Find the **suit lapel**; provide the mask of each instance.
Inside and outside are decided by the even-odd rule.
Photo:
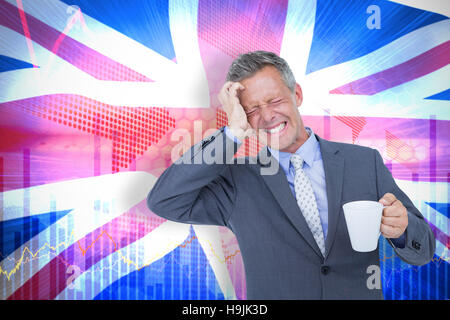
[[[319,248],[311,232],[292,192],[290,188],[284,171],[275,158],[271,155],[267,147],[264,147],[258,155],[258,163],[264,168],[276,165],[278,169],[274,170],[267,170],[272,174],[264,174],[264,171],[261,171],[261,176],[279,204],[294,226],[303,237],[308,244],[314,249],[319,256],[322,256]]]
[[[341,201],[344,172],[344,158],[339,155],[339,151],[334,143],[320,138],[316,135],[320,145],[324,169],[325,175],[327,199],[328,199],[328,228],[327,237],[325,242],[326,254],[327,257],[329,253],[334,240],[338,224],[341,214]]]
[[[329,141],[323,139],[316,135],[320,145],[325,175],[327,199],[328,201],[328,229],[325,244],[326,251],[325,255],[328,256],[335,238],[337,228],[341,214],[341,201],[344,171],[344,158],[339,155],[339,151],[335,144]],[[278,167],[277,171],[272,170],[271,174],[261,174],[261,176],[279,204],[294,226],[307,242],[316,252],[320,257],[322,255],[318,246],[294,197],[287,181],[285,173],[275,158],[271,154],[265,146],[258,155],[258,163],[263,167],[273,166],[275,162]]]

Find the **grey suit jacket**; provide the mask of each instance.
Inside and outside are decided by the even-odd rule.
[[[380,266],[379,249],[366,253],[357,252],[352,249],[342,208],[343,203],[356,200],[379,200],[387,191],[392,193],[407,207],[409,223],[406,232],[406,244],[404,248],[397,248],[390,242],[400,259],[412,265],[422,265],[430,262],[435,250],[435,238],[429,226],[407,196],[400,190],[383,162],[379,152],[373,149],[349,144],[331,142],[318,137],[324,165],[328,201],[329,227],[325,243],[326,253],[323,257],[289,187],[284,171],[270,154],[266,146],[256,157],[233,158],[238,145],[227,136],[222,128],[212,135],[195,145],[162,174],[147,197],[147,205],[154,213],[169,220],[186,223],[226,226],[234,233],[238,241],[245,268],[248,299],[383,299],[382,289],[368,289],[369,267]]]

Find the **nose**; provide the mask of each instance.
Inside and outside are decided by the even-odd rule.
[[[273,110],[271,110],[271,108],[266,105],[267,106],[262,106],[260,110],[260,115],[265,124],[271,124],[275,117]]]

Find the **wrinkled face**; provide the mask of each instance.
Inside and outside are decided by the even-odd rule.
[[[266,66],[252,76],[239,82],[246,88],[239,93],[239,99],[247,116],[248,121],[252,128],[256,130],[259,138],[262,142],[274,149],[278,149],[281,151],[294,153],[303,143],[307,137],[297,106],[300,106],[302,99],[302,92],[300,87],[297,83],[294,93],[286,86],[278,70],[272,66]]]

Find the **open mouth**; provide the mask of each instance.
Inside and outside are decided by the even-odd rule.
[[[269,129],[265,129],[265,133],[266,132],[270,134],[275,134],[279,133],[283,131],[287,125],[287,124],[286,120],[275,127]]]

